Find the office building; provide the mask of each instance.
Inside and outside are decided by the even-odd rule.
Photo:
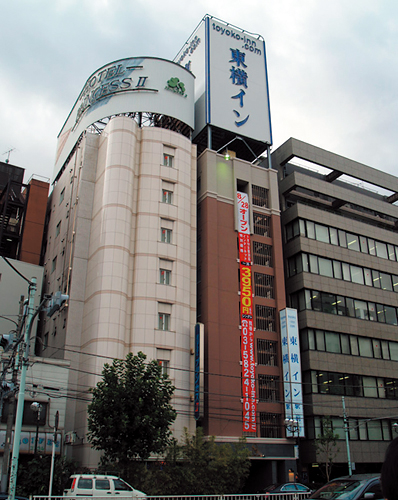
[[[397,375],[398,349],[397,335],[398,319],[398,241],[397,237],[398,217],[398,178],[392,175],[294,139],[290,139],[272,153],[273,168],[278,170],[284,244],[287,305],[298,310],[302,365],[306,438],[300,440],[300,471],[314,480],[320,479],[318,464],[325,461],[325,457],[315,452],[314,440],[328,424],[327,417],[335,433],[339,435],[337,455],[334,460],[334,474],[347,473],[349,457],[356,473],[379,471],[388,442],[396,435],[394,424],[397,420],[398,379]],[[349,444],[345,444],[344,413],[349,427]]]

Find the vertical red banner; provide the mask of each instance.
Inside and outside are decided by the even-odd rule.
[[[243,432],[256,432],[256,395],[254,341],[253,312],[252,274],[251,265],[250,237],[249,220],[249,207],[247,193],[237,193],[238,213],[238,219],[239,223],[238,227],[239,247],[240,273],[241,311],[241,343],[242,377],[243,413]]]

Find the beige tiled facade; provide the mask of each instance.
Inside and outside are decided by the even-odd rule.
[[[86,132],[77,148],[73,151],[51,195],[48,213],[49,221],[45,271],[48,294],[59,289],[70,296],[68,307],[46,321],[42,333],[48,340],[44,355],[71,359],[70,389],[73,396],[68,407],[67,422],[82,440],[82,444],[75,446],[79,458],[89,466],[96,466],[98,457],[91,451],[84,438],[86,432],[88,389],[96,383],[105,362],[111,362],[113,358],[124,358],[127,353],[142,351],[151,359],[167,362],[170,377],[176,389],[172,403],[179,414],[172,430],[178,438],[185,427],[193,431],[193,405],[191,401],[193,329],[196,319],[196,289],[193,282],[196,272],[196,149],[189,139],[173,131],[152,127],[139,127],[133,119],[121,116],[111,119],[101,135]],[[160,329],[160,312],[169,316],[165,330]],[[169,271],[167,283],[161,283],[160,272],[164,268]],[[172,155],[172,166],[164,166],[164,154]],[[165,188],[172,194],[166,203],[162,196]],[[164,229],[169,230],[169,238],[162,242]]]

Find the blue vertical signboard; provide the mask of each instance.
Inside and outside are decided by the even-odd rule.
[[[281,337],[283,372],[285,410],[285,419],[291,419],[297,422],[298,426],[298,435],[305,438],[304,425],[304,419],[302,391],[301,364],[299,338],[297,310],[289,308],[280,311]],[[297,436],[297,432],[288,427],[286,430],[286,436],[291,437],[295,435]]]

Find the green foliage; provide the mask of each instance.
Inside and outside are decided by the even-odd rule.
[[[126,360],[114,360],[112,365],[105,364],[102,374],[102,379],[92,391],[93,399],[88,408],[88,440],[95,449],[104,451],[105,460],[109,462],[118,462],[122,464],[135,459],[147,459],[151,453],[161,453],[170,442],[170,426],[176,417],[176,412],[170,404],[174,389],[166,374],[162,374],[161,366],[154,360],[146,363],[146,355],[140,352],[135,357],[131,352],[127,355]]]
[[[318,435],[314,442],[317,455],[317,460],[324,463],[324,472],[327,481],[329,481],[332,467],[335,459],[340,449],[336,445],[339,438],[339,434],[333,432],[332,421],[330,417],[325,417],[321,419],[322,433]]]
[[[18,495],[29,497],[29,495],[48,495],[51,465],[51,455],[37,457],[19,464],[16,491]],[[54,471],[52,495],[62,495],[64,486],[69,476],[75,472],[78,467],[77,463],[64,457],[56,456],[54,464]]]
[[[121,472],[119,464],[113,464],[114,470],[120,472],[122,477],[132,485],[149,495],[177,495],[224,494],[241,492],[248,476],[250,467],[249,452],[243,439],[233,445],[227,444],[216,444],[214,437],[205,440],[202,429],[198,428],[195,435],[189,435],[187,431],[181,444],[175,440],[170,443],[166,451],[164,460],[155,463],[131,462]],[[103,462],[102,470],[112,471],[112,464]]]

